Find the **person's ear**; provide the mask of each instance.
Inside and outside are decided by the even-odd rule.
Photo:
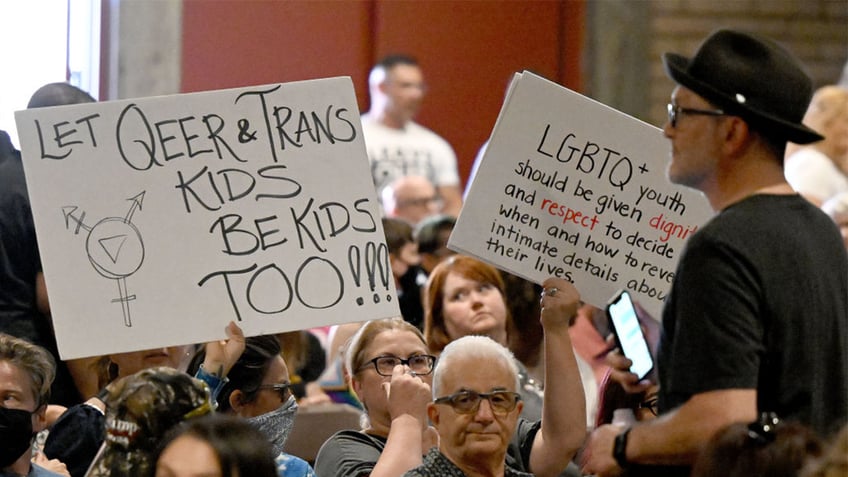
[[[736,156],[740,155],[750,143],[751,139],[751,133],[748,124],[743,120],[736,116],[728,116],[723,123],[723,127],[724,141],[723,146],[727,155],[732,156]]]
[[[359,380],[352,376],[347,376],[349,380],[350,387],[353,391],[359,400],[362,401],[362,386]]]
[[[523,401],[518,400],[516,408],[518,412],[517,415],[520,415],[523,409],[524,405]]]
[[[388,73],[383,79],[383,80],[378,83],[377,88],[380,93],[384,95],[388,95]]]
[[[245,406],[245,394],[240,390],[234,390],[229,396],[228,400],[231,408],[235,413],[240,415]]]
[[[439,423],[440,415],[439,410],[436,404],[431,402],[427,407],[427,411],[428,417],[434,427],[438,427]]]
[[[33,432],[37,433],[44,429],[48,427],[47,424],[47,417],[46,413],[47,409],[47,404],[43,404],[33,412],[32,417],[32,424]]]

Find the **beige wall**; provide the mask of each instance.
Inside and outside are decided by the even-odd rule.
[[[179,93],[181,70],[182,0],[101,0],[104,43],[101,52],[101,100],[110,100],[173,94]]]
[[[674,83],[663,73],[661,54],[670,50],[690,57],[705,37],[713,30],[724,27],[757,32],[781,42],[803,62],[817,87],[838,82],[848,55],[848,0],[640,0],[636,1],[610,0],[590,1],[587,23],[588,44],[592,51],[587,51],[587,94],[603,102],[658,126],[664,123],[666,115],[665,107]],[[615,59],[621,50],[633,55],[627,60]],[[610,71],[618,73],[595,74]]]

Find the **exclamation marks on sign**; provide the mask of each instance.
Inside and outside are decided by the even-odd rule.
[[[375,304],[381,301],[380,293],[377,292],[377,285],[381,287],[380,292],[386,291],[386,300],[391,302],[392,296],[389,292],[389,281],[392,277],[387,244],[377,244],[369,241],[365,246],[364,261],[367,284],[372,295],[372,299]],[[357,288],[362,288],[363,253],[358,245],[351,245],[348,250],[348,261],[352,277]],[[356,298],[356,303],[361,306],[365,304],[365,299],[360,296]],[[379,285],[377,282],[379,274]]]

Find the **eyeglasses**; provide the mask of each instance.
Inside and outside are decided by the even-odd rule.
[[[763,445],[773,442],[775,439],[776,428],[781,422],[775,412],[763,412],[757,421],[753,422],[748,425],[748,437],[758,444]]]
[[[719,109],[711,110],[688,108],[683,107],[670,103],[667,105],[668,117],[668,121],[673,129],[675,128],[679,117],[684,114],[695,115],[720,116],[727,115],[724,111]]]
[[[427,197],[413,198],[401,200],[397,201],[397,207],[427,207],[432,204],[437,207],[441,207],[442,201],[440,197],[435,196],[431,197]]]
[[[436,361],[436,357],[431,355],[415,355],[405,359],[394,356],[386,355],[388,356],[379,356],[372,359],[359,368],[360,371],[372,364],[377,373],[382,376],[391,376],[395,366],[400,365],[405,365],[409,367],[412,373],[419,375],[427,375],[432,372]]]
[[[279,394],[280,399],[283,401],[287,400],[291,385],[291,383],[279,383],[275,384],[265,384],[257,386],[257,391],[265,389],[272,390]]]
[[[521,399],[520,395],[516,392],[504,391],[496,391],[489,393],[480,393],[473,391],[461,391],[454,394],[435,399],[434,404],[448,404],[457,412],[461,414],[472,414],[477,412],[481,402],[484,398],[488,400],[493,413],[501,415],[506,414],[514,410]]]
[[[658,400],[657,396],[647,400],[639,403],[638,408],[641,409],[646,409],[651,412],[654,416],[658,416]]]

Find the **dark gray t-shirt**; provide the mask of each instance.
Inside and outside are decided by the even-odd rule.
[[[826,435],[845,423],[848,412],[848,258],[838,230],[829,217],[798,195],[754,195],[723,210],[691,238],[677,267],[674,282],[664,308],[658,360],[660,385],[660,412],[669,412],[700,392],[730,389],[757,389],[758,411],[775,411],[782,419],[799,421]],[[688,475],[688,468],[647,468],[629,472],[633,475]]]
[[[697,393],[734,388],[757,390],[759,411],[774,411],[782,418],[800,421],[825,436],[837,429],[848,419],[848,258],[838,230],[829,217],[798,195],[754,195],[725,209],[692,237],[679,264],[672,289],[663,312],[663,331],[659,351],[660,409],[666,411],[675,408]]]

